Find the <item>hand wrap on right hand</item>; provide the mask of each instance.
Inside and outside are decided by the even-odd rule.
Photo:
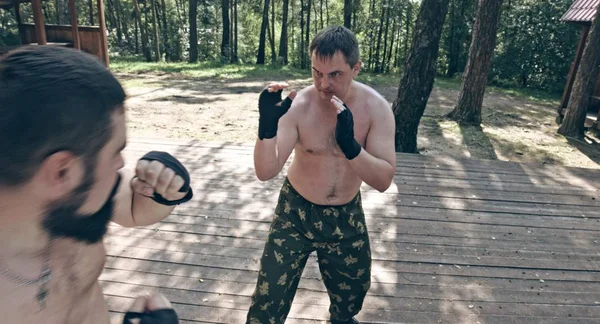
[[[278,123],[279,120],[289,109],[293,100],[288,97],[281,103],[281,107],[276,105],[282,101],[281,96],[282,90],[275,92],[270,92],[266,89],[264,89],[259,96],[259,120],[258,135],[261,140],[266,138],[267,139],[275,137],[277,135]]]
[[[127,312],[123,320],[123,324],[131,324],[131,319],[141,319],[140,324],[179,324],[178,314],[172,309],[159,309],[143,313],[133,312]]]

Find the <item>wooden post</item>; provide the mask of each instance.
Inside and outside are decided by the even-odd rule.
[[[69,0],[68,4],[70,15],[72,33],[73,41],[73,48],[79,50],[81,49],[78,28],[78,21],[75,0]]]
[[[110,65],[109,64],[108,50],[106,30],[105,21],[104,8],[102,0],[97,0],[98,14],[98,21],[100,29],[100,42],[102,54],[102,58],[106,66]]]
[[[36,36],[36,41],[38,45],[43,45],[47,44],[45,29],[44,18],[42,10],[41,0],[32,0],[32,6],[35,26]]]
[[[570,95],[573,85],[575,78],[585,46],[588,34],[590,29],[590,25],[584,25],[581,32],[580,36],[580,40],[577,49],[575,58],[571,66],[567,79],[560,106],[558,108],[558,112],[559,116],[563,116],[563,111],[567,106]]]

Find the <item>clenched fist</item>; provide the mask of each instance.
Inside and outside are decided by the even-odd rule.
[[[133,192],[150,197],[159,203],[166,205],[173,205],[182,203],[191,199],[193,194],[190,185],[190,176],[186,169],[176,158],[165,152],[152,151],[143,156],[138,162],[135,171],[136,174],[131,183]]]

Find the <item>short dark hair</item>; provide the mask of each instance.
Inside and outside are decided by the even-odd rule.
[[[313,51],[317,51],[314,53],[320,58],[325,58],[329,59],[334,56],[336,51],[341,51],[345,58],[347,63],[352,67],[356,65],[359,59],[359,51],[358,42],[354,33],[346,27],[340,26],[329,26],[319,32],[313,39],[309,48],[309,55],[312,55]]]
[[[118,109],[124,111],[123,105],[126,95],[121,85],[104,64],[92,55],[72,49],[48,45],[30,45],[21,47],[0,58],[0,186],[16,186],[30,180],[46,157],[56,152],[65,150],[83,157],[87,168],[94,166],[98,153],[112,136],[112,125],[111,114]]]

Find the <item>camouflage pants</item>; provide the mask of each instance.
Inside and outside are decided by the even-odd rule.
[[[270,231],[261,260],[261,266],[251,305],[247,317],[247,324],[267,324],[284,323],[292,304],[304,268],[310,253],[316,251],[321,275],[329,295],[331,319],[343,321],[349,319],[360,311],[366,294],[370,287],[371,262],[370,245],[362,207],[360,192],[350,203],[340,206],[324,206],[314,204],[306,200],[297,193],[286,179],[282,187]]]

